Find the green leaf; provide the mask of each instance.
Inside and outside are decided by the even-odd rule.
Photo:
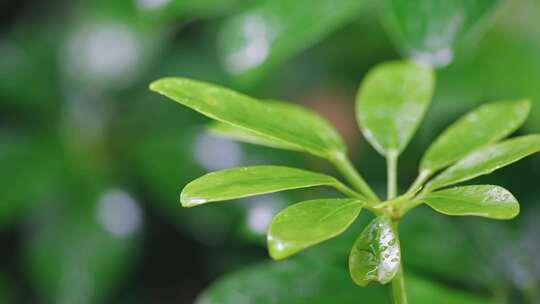
[[[529,155],[540,151],[540,135],[526,135],[506,140],[500,143],[490,145],[479,149],[473,152],[444,171],[433,179],[426,187],[436,189],[465,181],[476,177],[482,175],[488,174],[500,168],[517,161]]]
[[[350,226],[360,213],[362,206],[362,201],[353,199],[317,199],[301,202],[291,206],[283,210],[275,216],[270,225],[267,238],[270,256],[274,259],[282,259],[290,256],[306,248],[339,235]]]
[[[265,146],[273,148],[289,150],[298,151],[303,151],[297,147],[293,145],[289,145],[286,143],[268,138],[238,127],[224,123],[218,122],[212,122],[208,127],[209,131],[214,134],[223,137],[242,142],[259,145]]]
[[[259,263],[228,274],[216,281],[199,296],[195,303],[202,304],[245,303],[268,304],[326,304],[330,303],[349,304],[364,304],[368,303],[391,304],[387,289],[380,285],[375,285],[368,288],[359,288],[353,284],[342,268],[341,264],[321,263],[320,259],[304,256],[276,263]],[[409,303],[466,304],[486,304],[491,303],[489,299],[470,292],[466,292],[445,286],[438,283],[434,279],[429,279],[407,272],[406,277],[407,290],[409,297]]]
[[[245,82],[251,82],[264,75],[269,69],[317,42],[347,22],[351,21],[361,13],[367,1],[361,0],[320,0],[315,4],[309,0],[260,0],[249,9],[226,20],[220,27],[219,39],[222,59],[226,71],[230,74],[236,76],[238,80]]]
[[[493,304],[493,302],[489,299],[473,293],[451,288],[436,282],[436,279],[429,279],[415,275],[406,275],[406,281],[407,291],[409,299],[409,303],[426,303],[449,304]]]
[[[386,0],[382,12],[383,21],[392,39],[406,56],[426,61],[435,65],[445,65],[450,63],[453,58],[454,48],[457,43],[477,25],[482,18],[492,11],[498,2],[497,0],[441,0],[437,1],[425,0]]]
[[[243,128],[216,121],[210,124],[209,129],[214,134],[231,139],[249,143],[256,144],[281,149],[297,151],[303,151],[295,145],[288,144],[284,141],[276,140],[266,136],[262,136],[256,133]],[[269,100],[263,102],[267,106],[273,108],[277,111],[285,111],[290,113],[294,113],[300,117],[306,115],[312,115],[312,113],[305,113],[309,111],[304,108],[295,104],[287,102]]]
[[[359,288],[353,284],[340,265],[335,265],[316,259],[308,259],[302,256],[294,259],[277,262],[268,262],[256,264],[228,274],[216,281],[197,298],[196,304],[250,303],[263,304],[322,304],[335,303],[346,304],[369,303],[389,303],[387,291],[381,286],[373,286],[373,288]]]
[[[385,155],[391,152],[398,153],[404,149],[412,137],[423,117],[432,97],[435,83],[433,71],[429,67],[411,62],[388,62],[377,66],[369,72],[361,84],[356,101],[356,109],[357,119],[365,137],[380,154]]]
[[[249,131],[272,141],[277,141],[324,158],[334,158],[338,155],[344,154],[346,149],[340,136],[328,122],[311,111],[297,107],[281,107],[271,106],[247,96],[219,86],[182,78],[166,78],[155,81],[150,85],[151,89],[199,112],[211,118]]]
[[[510,134],[522,125],[528,115],[531,105],[529,100],[519,100],[515,101],[507,101],[495,102],[483,105],[463,116],[443,132],[428,149],[421,161],[420,167],[420,171],[434,172],[447,166],[462,158],[478,148],[496,142]]]
[[[240,198],[286,190],[317,186],[333,186],[338,187],[339,182],[334,178],[330,176],[294,168],[278,166],[253,166],[251,167],[245,167],[233,168],[207,174],[189,183],[183,190],[181,194],[181,202],[184,207],[191,207],[206,203]]]
[[[377,282],[385,284],[391,281],[397,273],[400,267],[401,259],[398,237],[390,218],[386,216],[379,216],[373,220],[362,232],[353,246],[349,258],[349,268],[350,274],[354,282],[361,286],[366,286],[371,282]]]
[[[438,212],[449,215],[465,216],[469,215],[478,216],[496,219],[511,219],[518,215],[520,207],[517,200],[509,191],[501,187],[492,185],[476,185],[468,186],[456,187],[430,193],[424,198],[425,203]]]

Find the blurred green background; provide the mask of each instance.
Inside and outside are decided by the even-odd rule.
[[[369,216],[365,213],[348,233],[283,262],[270,262],[265,249],[265,230],[272,216],[284,206],[305,199],[332,195],[329,189],[288,192],[191,209],[180,209],[178,198],[182,185],[206,172],[241,165],[264,164],[287,165],[334,173],[327,163],[296,153],[242,144],[215,137],[204,130],[208,119],[148,91],[147,83],[162,76],[183,76],[221,84],[256,97],[289,100],[311,108],[330,119],[347,141],[355,164],[378,191],[384,191],[384,161],[361,137],[353,116],[354,97],[359,82],[369,68],[382,61],[403,58],[427,61],[437,66],[437,91],[426,120],[400,162],[400,187],[404,188],[413,180],[421,153],[444,127],[468,109],[488,101],[529,97],[533,102],[532,115],[521,132],[540,132],[540,2],[536,0],[386,0],[381,2],[364,0],[48,0],[0,1],[0,303],[270,303],[389,303],[387,287],[356,288],[349,278],[345,262],[350,246]],[[540,303],[540,155],[536,155],[480,180],[503,185],[519,197],[523,211],[515,221],[497,222],[476,218],[449,218],[422,207],[406,217],[402,224],[403,259],[411,303]]]

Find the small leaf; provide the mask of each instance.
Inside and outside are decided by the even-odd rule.
[[[339,235],[350,226],[360,213],[362,206],[362,201],[353,199],[317,199],[315,200],[305,201],[291,206],[283,210],[275,216],[270,225],[267,239],[270,256],[274,259],[282,259],[290,256],[306,248]]]
[[[452,188],[434,192],[427,195],[424,199],[427,205],[439,212],[447,215],[468,216],[466,215],[478,216],[496,219],[511,219],[518,215],[519,211],[519,204],[515,197],[507,190],[499,186],[487,185],[475,185],[473,186],[465,186]]]
[[[356,109],[357,119],[365,137],[380,154],[386,155],[391,151],[401,152],[406,146],[414,134],[430,102],[433,93],[435,82],[432,70],[426,66],[409,62],[390,62],[381,64],[370,71],[361,84],[356,101]]]
[[[374,219],[362,232],[356,241],[351,251],[349,258],[349,270],[352,278],[355,283],[361,286],[366,286],[371,282],[377,282],[385,284],[391,281],[397,273],[400,267],[401,258],[397,233],[394,229],[390,218],[386,216],[381,216]]]
[[[482,175],[488,174],[500,168],[517,161],[529,155],[540,151],[540,135],[526,135],[506,140],[500,143],[490,145],[479,149],[473,152],[455,164],[444,171],[433,179],[426,187],[436,189],[465,181],[476,177]]]
[[[262,102],[247,96],[219,86],[197,81],[181,78],[166,78],[155,81],[150,85],[150,89],[168,97],[179,103],[189,107],[211,118],[249,131],[259,136],[267,138],[272,141],[277,141],[324,158],[332,158],[344,154],[346,149],[340,136],[330,124],[318,115],[306,109],[298,107],[283,107],[269,106]]]
[[[181,194],[181,202],[184,207],[191,207],[206,203],[234,199],[280,191],[294,189],[317,186],[334,186],[339,183],[336,179],[330,176],[294,168],[277,166],[253,166],[251,167],[243,167],[228,169],[207,174],[189,183],[183,190]]]
[[[423,171],[434,172],[447,166],[462,158],[478,148],[498,141],[510,134],[522,125],[528,115],[531,106],[529,100],[519,100],[515,101],[509,101],[495,102],[483,105],[463,116],[445,130],[428,149],[421,161],[420,170]]]

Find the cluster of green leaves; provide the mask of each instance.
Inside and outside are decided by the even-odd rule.
[[[0,205],[0,224],[3,234],[11,235],[20,228],[30,233],[16,233],[17,241],[28,245],[17,249],[16,255],[5,252],[4,256],[27,256],[25,280],[13,280],[6,273],[7,288],[18,290],[28,284],[41,296],[55,303],[68,302],[74,294],[82,303],[114,285],[111,274],[99,270],[118,271],[138,259],[129,259],[145,242],[128,246],[105,233],[94,236],[102,227],[94,212],[102,192],[121,185],[136,194],[143,192],[151,196],[149,210],[160,214],[159,222],[169,220],[185,235],[203,242],[210,238],[215,243],[220,237],[259,238],[253,231],[232,234],[231,228],[244,223],[249,205],[230,204],[221,208],[199,208],[176,212],[171,202],[178,185],[201,173],[201,166],[193,157],[191,147],[195,134],[189,126],[198,123],[195,113],[170,110],[170,104],[155,105],[152,97],[141,92],[140,84],[147,73],[168,74],[181,70],[184,75],[228,84],[235,79],[257,78],[250,82],[260,92],[291,90],[326,79],[339,79],[339,87],[355,80],[359,71],[394,52],[374,16],[383,16],[386,32],[406,56],[427,58],[453,50],[457,41],[486,15],[497,5],[495,0],[462,1],[386,0],[382,14],[376,14],[367,1],[319,1],[316,6],[309,0],[285,1],[194,0],[172,1],[75,1],[61,23],[54,12],[62,3],[43,4],[51,9],[21,14],[15,19],[8,18],[0,52],[0,110],[3,118],[0,136],[0,177],[5,190]],[[455,54],[456,63],[438,72],[445,85],[437,88],[437,108],[432,109],[426,130],[437,129],[446,118],[480,100],[491,97],[530,96],[539,101],[536,80],[540,72],[536,39],[539,18],[521,18],[525,12],[532,16],[539,12],[537,2],[526,0],[519,7],[505,2],[487,36],[464,54]],[[456,246],[445,253],[431,251],[453,240],[449,235],[460,236],[465,228],[449,219],[445,227],[437,216],[427,217],[408,241],[404,251],[410,266],[415,263],[442,277],[468,282],[465,275],[453,275],[457,263],[443,259],[453,252],[464,256],[479,246]],[[134,69],[94,69],[71,72],[70,66],[89,67],[88,55],[100,49],[74,53],[74,62],[65,56],[71,42],[83,40],[88,30],[105,29],[111,25],[116,29],[126,29],[142,51],[141,63]],[[265,58],[231,75],[227,61],[238,52],[251,49],[264,44]],[[255,153],[269,163],[293,162],[290,157],[301,160],[301,156],[284,152],[269,154],[256,146],[241,146],[245,153]],[[105,112],[113,114],[101,121],[102,134],[87,133],[84,123],[88,117],[101,117]],[[229,125],[216,122],[214,130],[235,134],[245,141],[260,139]],[[75,269],[84,264],[89,271],[79,272],[81,280],[63,280],[64,284],[51,284]],[[86,169],[99,167],[114,171],[109,176],[97,178]],[[528,121],[528,127],[538,131],[538,106]],[[97,245],[88,250],[78,240],[93,239]],[[85,115],[73,115],[73,96]],[[269,35],[251,35],[249,24]],[[298,194],[289,192],[283,197],[294,203]],[[437,255],[440,259],[430,259],[430,265],[424,262],[426,254]],[[83,124],[74,125],[63,122],[81,119]],[[508,290],[516,283],[506,276]],[[407,220],[426,214],[430,210],[423,210]],[[483,288],[495,288],[482,278]],[[81,161],[80,151],[91,157]],[[84,195],[79,189],[95,188]],[[74,186],[74,175],[83,178]],[[59,228],[66,236],[55,237]],[[106,237],[108,246],[98,245]],[[536,167],[530,165],[528,173],[532,174]],[[191,35],[194,28],[201,35]],[[410,247],[420,248],[411,254]],[[476,220],[478,226],[488,223]],[[100,35],[87,35],[90,40]],[[77,261],[64,256],[77,256]],[[261,44],[262,36],[269,38]],[[99,185],[90,187],[99,179]]]
[[[376,216],[359,236],[350,253],[349,266],[352,279],[360,286],[366,286],[371,282],[388,283],[401,275],[401,257],[397,227],[400,218],[413,208],[424,203],[440,213],[451,215],[472,215],[496,219],[511,219],[519,213],[519,203],[508,190],[496,185],[454,185],[491,172],[540,150],[540,135],[528,135],[500,141],[513,132],[525,121],[531,107],[528,100],[500,101],[486,104],[466,114],[445,130],[428,149],[421,160],[418,177],[408,189],[398,196],[396,180],[398,156],[405,148],[418,127],[430,103],[434,91],[435,79],[432,69],[423,64],[404,61],[384,63],[370,70],[359,89],[356,112],[362,133],[375,149],[387,159],[388,175],[388,192],[386,201],[381,201],[347,159],[345,144],[338,134],[325,120],[314,113],[291,104],[261,101],[221,87],[193,80],[177,78],[160,79],[150,85],[151,89],[218,121],[211,128],[219,130],[219,134],[240,140],[280,148],[306,152],[326,159],[335,165],[349,182],[351,187],[330,176],[294,168],[277,166],[259,166],[236,168],[210,173],[191,182],[182,190],[181,203],[185,207],[292,189],[320,186],[333,186],[348,197],[309,200],[295,204],[279,212],[271,222],[267,236],[269,255],[275,259],[283,259],[311,246],[339,235],[353,223],[362,209],[368,209]]]

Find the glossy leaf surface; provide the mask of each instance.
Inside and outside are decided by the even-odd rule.
[[[270,137],[261,135],[243,128],[220,122],[213,122],[208,129],[213,133],[220,136],[239,141],[254,144],[266,146],[274,148],[298,151],[302,151],[302,149],[293,144],[288,144],[284,141],[276,140]],[[307,110],[304,108],[295,104],[287,102],[269,100],[264,102],[265,106],[273,108],[277,111],[284,111],[292,113],[296,112],[298,116],[311,115],[311,113],[306,114]]]
[[[483,105],[463,116],[445,130],[428,149],[422,159],[420,166],[420,170],[425,170],[429,172],[434,172],[447,166],[464,157],[476,149],[504,138],[521,126],[525,120],[530,110],[530,101],[526,100],[520,100],[516,101],[507,101],[495,102]]]
[[[289,1],[285,0],[262,0],[244,12],[227,19],[221,27],[219,38],[222,59],[225,69],[229,74],[234,75],[241,81],[250,82],[262,76],[268,69],[301,51],[322,39],[340,26],[353,20],[361,11],[367,1],[361,0],[320,0],[315,4],[308,0]]]
[[[317,186],[333,186],[337,184],[337,180],[330,176],[294,168],[278,166],[253,166],[235,168],[209,173],[189,183],[183,190],[181,194],[181,202],[184,207],[191,207],[206,203],[227,200],[268,193],[286,190]]]
[[[328,122],[313,112],[299,107],[283,107],[269,106],[255,99],[219,86],[182,78],[166,78],[155,81],[150,85],[151,89],[199,112],[211,118],[249,131],[263,137],[267,137],[271,140],[294,146],[299,150],[305,151],[326,158],[345,153],[346,149],[340,136]]]
[[[527,135],[514,138],[495,144],[490,145],[479,149],[473,152],[455,164],[444,171],[430,182],[427,187],[435,189],[447,186],[474,178],[481,175],[488,174],[498,169],[521,159],[529,155],[540,151],[540,135]]]
[[[288,145],[287,143],[271,139],[272,138],[265,137],[249,131],[248,130],[224,123],[218,122],[212,122],[208,128],[210,132],[216,135],[238,141],[253,144],[265,146],[269,147],[274,148],[297,151],[303,151],[296,146],[292,145]]]
[[[515,217],[519,212],[519,204],[515,197],[507,190],[501,187],[492,185],[476,185],[470,186],[455,187],[434,192],[427,195],[424,199],[427,205],[439,212],[447,215],[468,216],[466,215],[478,216],[496,219],[510,219]]]
[[[429,67],[409,62],[389,62],[376,66],[365,76],[358,93],[356,103],[356,114],[363,134],[379,153],[386,155],[390,151],[401,152],[406,146],[414,134],[431,100],[435,83],[433,72]]]
[[[356,241],[351,251],[349,258],[349,270],[352,278],[355,283],[361,286],[366,286],[371,282],[377,282],[385,284],[391,281],[399,270],[401,258],[398,239],[390,218],[386,216],[379,216],[373,220],[362,232]]]
[[[442,0],[438,1],[422,0],[385,0],[385,5],[382,13],[386,27],[397,46],[409,57],[423,60],[434,65],[445,65],[451,62],[455,45],[466,34],[472,30],[476,24],[494,8],[498,2],[497,0]]]
[[[316,199],[295,204],[281,211],[275,216],[270,225],[267,238],[270,256],[274,259],[282,259],[292,255],[306,248],[336,236],[343,232],[356,219],[362,208],[362,201],[351,199]]]

